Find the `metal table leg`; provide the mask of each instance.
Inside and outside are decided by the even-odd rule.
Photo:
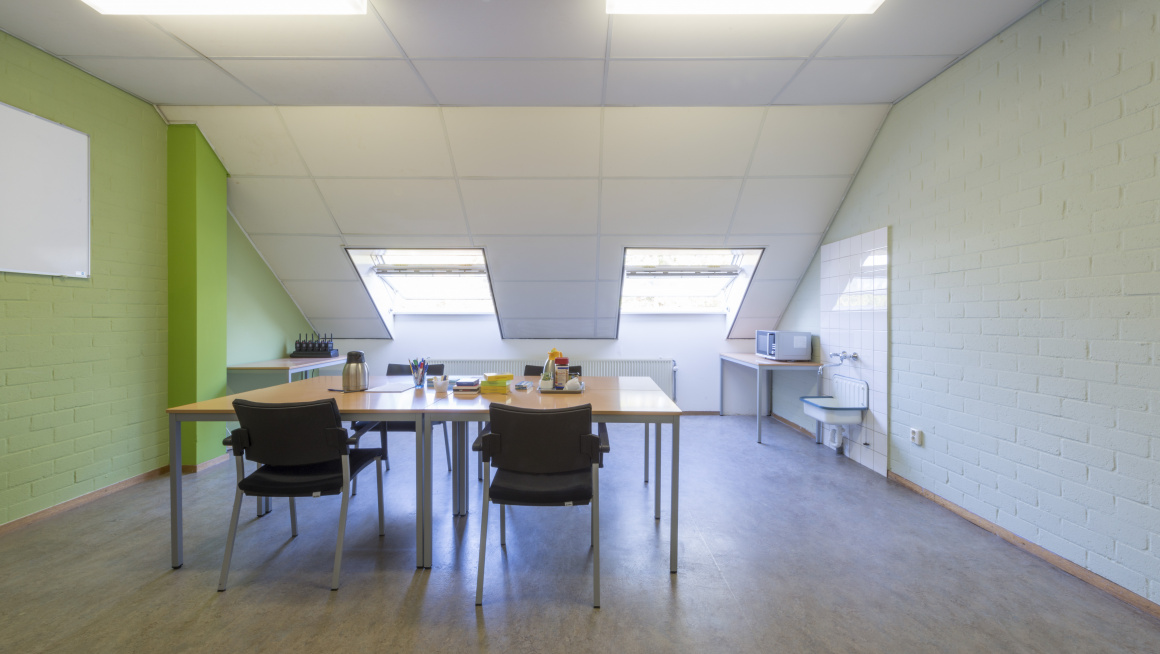
[[[416,548],[417,568],[425,568],[426,546],[425,527],[426,513],[424,507],[425,502],[424,457],[423,443],[424,439],[424,420],[416,421],[415,452],[416,508]]]
[[[662,423],[657,423],[655,426],[655,469],[654,490],[655,494],[654,507],[654,518],[659,520],[661,512],[661,456],[662,451],[661,447]]]
[[[678,530],[679,464],[679,417],[675,417],[672,426],[671,478],[670,539],[670,573],[677,573]]]
[[[169,465],[170,487],[171,529],[171,564],[174,569],[180,568],[183,564],[183,527],[182,504],[182,463],[181,440],[181,424],[176,414],[169,414]]]

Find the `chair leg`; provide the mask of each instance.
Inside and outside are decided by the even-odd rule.
[[[592,517],[592,529],[594,572],[594,608],[600,608],[600,550],[599,527],[599,464],[592,464],[593,496],[591,505]]]
[[[236,489],[235,498],[227,540],[223,563],[219,581],[218,591],[224,591],[226,588],[228,573],[232,555],[243,496],[241,489]]]
[[[296,515],[296,506],[294,497],[289,497],[289,507],[292,531],[292,537],[298,537],[298,531]]]
[[[497,508],[500,518],[500,538],[501,548],[506,546],[506,526],[505,522],[506,508],[504,504],[498,504]]]
[[[478,561],[476,602],[477,607],[482,605],[482,598],[485,564],[486,541],[490,500],[489,485],[490,487],[490,463],[486,463],[484,469],[488,482],[484,484],[481,518],[480,549]]]
[[[448,440],[447,423],[443,421],[442,425],[445,447],[445,452],[447,463],[447,468],[450,473],[452,468],[449,445],[448,444]],[[463,478],[466,479],[465,475]],[[465,473],[467,471],[462,471]]]
[[[384,537],[385,533],[383,483],[383,471],[379,464],[379,458],[376,457],[374,465],[376,471],[378,491],[378,511],[379,535]]]
[[[351,483],[349,469],[349,455],[342,455],[343,479],[343,488],[334,565],[331,589],[337,591],[339,584],[344,537],[349,503],[351,495],[350,491]]]

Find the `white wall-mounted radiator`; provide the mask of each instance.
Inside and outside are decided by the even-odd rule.
[[[585,376],[642,376],[652,378],[665,393],[675,401],[676,395],[676,362],[671,359],[580,359],[570,358],[570,365],[580,365]],[[446,375],[476,375],[488,372],[511,373],[517,376],[523,375],[525,365],[543,366],[545,359],[527,360],[499,359],[429,359],[429,364],[444,364]]]

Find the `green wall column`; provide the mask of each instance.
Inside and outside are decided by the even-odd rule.
[[[176,406],[226,395],[227,254],[227,172],[196,125],[170,125],[168,131],[169,366],[169,406]],[[183,426],[183,465],[194,465],[215,458],[226,451],[221,443],[224,432],[220,424],[207,423]]]

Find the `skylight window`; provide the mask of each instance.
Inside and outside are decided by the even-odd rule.
[[[621,296],[621,313],[725,314],[731,322],[739,308],[762,253],[762,249],[684,249],[626,248]]]
[[[100,13],[115,15],[339,15],[366,14],[366,0],[82,0]]]
[[[484,252],[480,249],[366,249],[348,248],[347,252],[384,320],[390,322],[396,314],[494,314],[495,310]]]
[[[701,15],[750,14],[873,14],[885,0],[606,0],[606,14],[697,14]]]

